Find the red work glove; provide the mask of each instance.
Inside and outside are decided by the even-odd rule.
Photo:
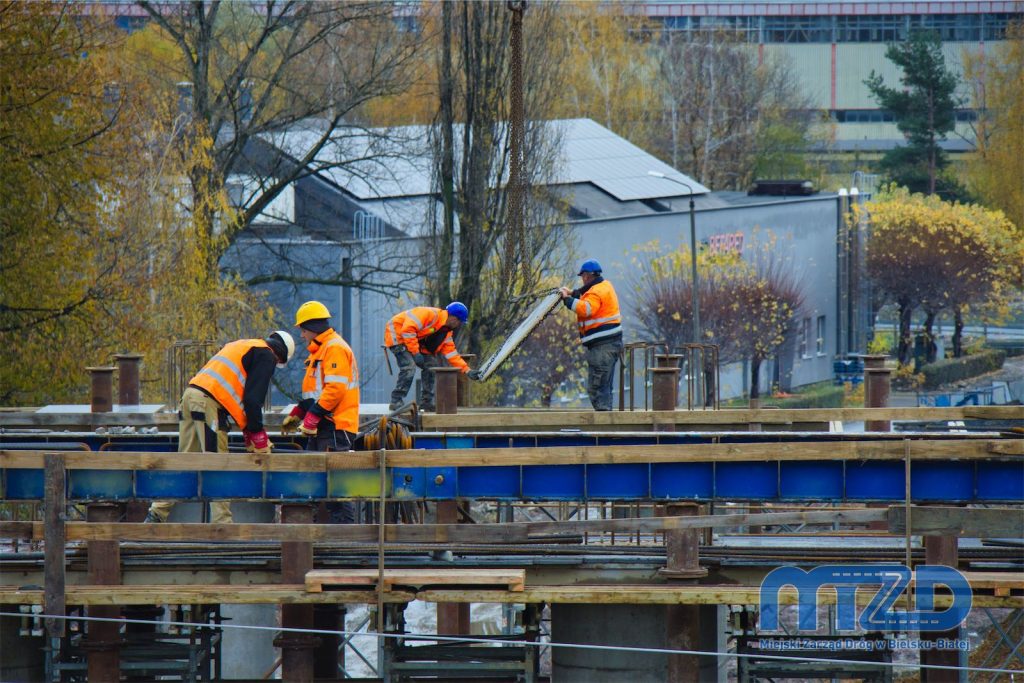
[[[289,415],[282,421],[281,432],[284,435],[290,434],[298,429],[305,414],[305,412],[297,404],[291,411]]]
[[[245,441],[247,451],[262,454],[269,454],[271,451],[271,446],[266,430],[261,430],[257,432],[244,431],[243,434]]]
[[[322,416],[316,414],[311,411],[307,412],[299,430],[302,434],[309,435],[315,435],[317,432],[317,427],[322,418]]]

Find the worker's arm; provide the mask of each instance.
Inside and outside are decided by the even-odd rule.
[[[398,327],[398,333],[400,338],[397,342],[404,344],[411,354],[415,355],[420,352],[419,343],[419,335],[422,329],[422,322],[415,315],[415,308],[405,312],[401,326]]]
[[[323,377],[323,388],[319,399],[308,408],[309,412],[322,417],[333,412],[341,402],[347,392],[358,387],[358,378],[353,360],[340,341],[329,343],[320,367]]]
[[[246,380],[242,398],[242,406],[247,419],[246,431],[255,433],[263,430],[263,407],[269,386],[278,361],[276,356],[270,348],[255,347],[249,350],[242,358],[242,365],[246,372]]]
[[[581,295],[579,289],[572,291],[569,296],[562,299],[565,306],[574,312],[580,321],[586,320],[592,317],[600,307],[601,301],[599,296],[591,289]]]
[[[447,360],[449,364],[460,369],[460,373],[468,373],[470,369],[468,365],[458,352],[456,348],[450,331],[438,348],[438,354],[443,356]]]

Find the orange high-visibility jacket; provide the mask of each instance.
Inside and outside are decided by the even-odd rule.
[[[432,307],[416,307],[395,315],[387,324],[385,330],[385,345],[389,347],[402,343],[412,354],[432,352],[420,347],[420,340],[436,332],[447,323],[449,314],[446,310]],[[450,330],[437,349],[436,353],[443,356],[453,367],[457,367],[464,373],[469,371],[468,365],[457,351]]]
[[[603,338],[621,334],[621,315],[616,293],[610,282],[603,280],[592,286],[578,298],[571,298],[566,305],[577,314],[578,328],[582,342],[586,345]]]
[[[302,385],[302,399],[311,399],[327,413],[326,417],[334,422],[336,429],[357,433],[359,420],[359,379],[357,366],[351,348],[337,332],[330,328],[314,339],[307,347],[310,354],[305,363],[305,372]]]
[[[257,347],[271,348],[263,339],[244,339],[228,343],[190,380],[190,384],[201,388],[211,396],[229,413],[240,429],[244,430],[248,422],[243,406],[243,397],[247,374],[242,364],[242,357],[252,349]]]

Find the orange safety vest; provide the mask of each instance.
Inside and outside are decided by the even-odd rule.
[[[316,337],[307,347],[310,354],[306,361],[301,394],[303,399],[312,399],[328,413],[327,419],[333,420],[336,429],[357,433],[359,424],[359,405],[360,397],[358,369],[351,348],[338,333],[331,328]]]
[[[244,339],[228,343],[190,380],[190,384],[201,388],[211,396],[229,413],[240,429],[244,430],[247,424],[247,419],[242,403],[247,374],[242,364],[242,357],[253,348],[271,348],[263,339]]]
[[[402,312],[390,319],[385,328],[385,345],[389,347],[402,344],[413,354],[430,352],[420,347],[419,341],[437,331],[447,323],[449,314],[446,310],[432,307],[417,307]],[[468,372],[468,365],[457,351],[450,330],[436,351],[445,358],[451,365],[458,368],[463,372]]]
[[[577,315],[579,332],[582,341],[586,343],[606,337],[621,334],[621,316],[617,296],[610,282],[604,280],[589,288],[581,297],[575,300],[572,309]]]

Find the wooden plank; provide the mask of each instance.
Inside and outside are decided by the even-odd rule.
[[[518,592],[523,590],[525,581],[525,569],[486,569],[468,568],[412,569],[386,568],[382,573],[377,569],[340,569],[314,570],[307,573],[305,579],[307,589],[311,592],[321,592],[325,586],[376,585],[383,573],[383,590],[389,591],[395,586],[456,585],[506,585],[510,591]]]
[[[393,467],[433,467],[507,465],[608,464],[681,462],[715,462],[825,460],[873,460],[904,459],[904,440],[847,440],[839,441],[785,441],[760,443],[639,445],[629,446],[526,447],[507,448],[388,451],[387,464]],[[319,472],[336,469],[377,469],[377,452],[334,454],[305,453],[293,455],[142,453],[105,453],[101,458],[93,453],[62,453],[67,469],[245,471],[276,471]],[[917,438],[908,441],[911,458],[915,460],[982,459],[1024,457],[1024,440]],[[0,451],[0,467],[19,468],[43,468],[43,451]]]
[[[67,586],[67,601],[71,605],[147,605],[176,604],[327,604],[350,603],[373,604],[377,598],[375,592],[364,590],[342,590],[313,594],[307,592],[304,584],[277,584],[271,585],[230,586],[226,585],[142,585],[120,586]],[[35,589],[23,589],[0,587],[0,604],[42,604],[43,591]],[[385,603],[406,603],[416,599],[412,591],[392,591],[385,594]]]
[[[65,600],[66,568],[65,553],[66,541],[65,537],[66,499],[66,473],[63,460],[58,454],[48,453],[45,457],[44,484],[44,533],[47,540],[44,549],[44,614],[51,615],[44,618],[44,628],[51,643],[65,635],[65,621],[66,607]]]
[[[442,431],[484,429],[489,428],[522,430],[545,427],[607,427],[629,425],[652,425],[656,423],[684,425],[692,424],[743,425],[755,422],[766,424],[788,424],[812,422],[888,420],[893,421],[935,421],[973,419],[1008,420],[1024,420],[1024,408],[1017,406],[926,407],[787,409],[732,409],[713,411],[698,410],[654,411],[528,411],[484,412],[468,411],[453,415],[426,414],[421,417],[424,430]]]
[[[987,537],[1024,538],[1024,511],[1020,508],[977,508],[922,506],[913,506],[911,510],[912,532],[916,534],[935,535],[954,535],[966,537]],[[906,531],[906,509],[901,506],[891,506],[886,513],[890,534],[903,535]]]

